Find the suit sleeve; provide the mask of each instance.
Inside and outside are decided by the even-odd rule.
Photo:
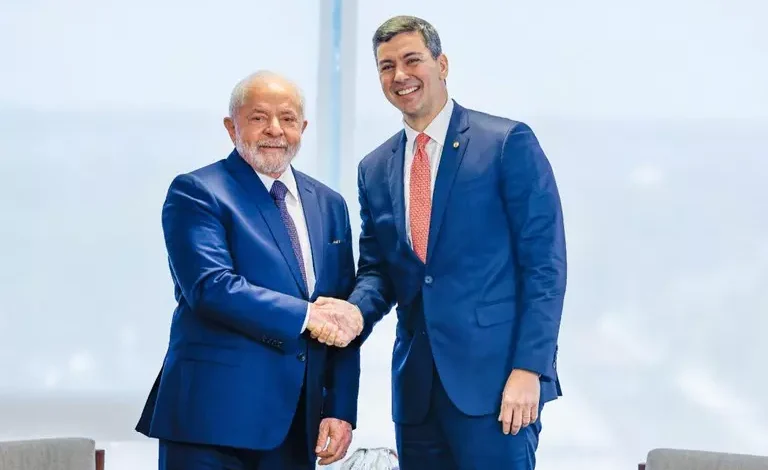
[[[566,251],[563,218],[560,198],[552,169],[532,130],[525,124],[519,123],[510,130],[503,145],[501,165],[503,195],[509,220],[512,226],[514,249],[517,260],[516,268],[520,279],[518,295],[519,321],[513,355],[513,368],[527,370],[540,374],[543,380],[554,380],[556,376],[554,364],[566,286]]]
[[[356,428],[357,410],[360,376],[360,341],[354,341],[344,348],[328,347],[327,366],[323,412],[323,417],[330,417],[339,419],[350,423],[354,429]],[[355,271],[352,247],[350,242],[348,250],[343,257],[343,265],[337,268],[343,273],[342,285],[353,287],[355,281],[354,276]],[[346,202],[344,204],[346,227],[346,240],[351,240],[351,230]],[[349,294],[350,289],[344,294]]]
[[[301,299],[251,284],[241,275],[237,274],[228,247],[227,235],[223,221],[225,217],[212,194],[196,181],[192,175],[180,175],[174,179],[169,189],[162,213],[162,223],[166,247],[172,271],[184,298],[194,313],[258,340],[265,336],[285,340],[298,338],[309,304]]]
[[[362,164],[358,168],[358,195],[360,207],[361,231],[359,242],[359,255],[357,275],[355,287],[348,300],[361,310],[364,320],[364,329],[358,339],[361,343],[371,334],[374,325],[379,321],[393,308],[395,301],[394,289],[386,271],[384,256],[376,236],[373,218],[369,208]]]

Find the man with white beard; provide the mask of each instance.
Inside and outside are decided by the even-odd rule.
[[[317,457],[321,466],[338,461],[346,454],[356,422],[360,359],[356,338],[363,329],[361,313],[338,313],[314,303],[321,298],[347,298],[356,282],[348,208],[340,194],[291,167],[307,125],[302,94],[294,84],[277,74],[261,71],[242,80],[232,91],[228,115],[223,121],[236,149],[225,159],[174,178],[162,209],[162,224],[177,304],[171,324],[169,346],[162,368],[151,391],[136,431],[159,440],[159,470],[229,469],[234,470],[306,470],[314,468]]]

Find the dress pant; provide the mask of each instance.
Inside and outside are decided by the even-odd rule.
[[[431,348],[423,351],[430,355],[432,379],[430,394],[417,394],[429,400],[426,415],[422,422],[415,424],[395,424],[396,440],[401,470],[489,470],[493,469],[516,470],[533,470],[535,466],[535,455],[541,430],[541,405],[539,412],[539,417],[535,423],[520,430],[516,435],[502,433],[502,423],[498,421],[498,414],[479,416],[469,416],[460,411],[449,398],[442,384],[431,356]],[[471,381],[471,370],[466,378]]]
[[[315,470],[315,462],[310,460],[308,449],[306,422],[306,405],[305,390],[302,391],[294,418],[286,438],[282,444],[275,449],[264,451],[185,443],[163,440],[159,441],[159,470]]]

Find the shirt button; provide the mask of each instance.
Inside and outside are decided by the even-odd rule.
[[[297,359],[302,362],[304,362],[306,360],[306,356],[305,353],[302,352],[297,355]]]
[[[424,281],[427,285],[431,285],[433,281],[433,280],[432,276],[425,276]]]

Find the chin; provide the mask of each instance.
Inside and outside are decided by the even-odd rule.
[[[421,117],[424,113],[424,106],[420,103],[416,104],[412,104],[401,108],[402,113],[410,117],[416,118]]]

